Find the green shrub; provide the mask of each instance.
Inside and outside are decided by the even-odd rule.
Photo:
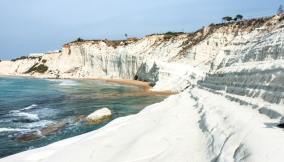
[[[170,31],[163,34],[166,35],[173,36],[177,36],[183,34],[185,33],[183,32],[174,32]]]
[[[21,57],[10,60],[14,62],[16,62],[14,61],[21,60],[29,58],[26,56],[21,56]]]
[[[29,73],[34,72],[43,73],[47,71],[48,69],[48,67],[46,65],[42,64],[38,65],[38,63],[37,63],[34,65],[27,71],[24,73]]]
[[[14,62],[19,60],[30,59],[36,59],[41,60],[42,56],[36,57],[38,56],[23,56],[10,60]]]

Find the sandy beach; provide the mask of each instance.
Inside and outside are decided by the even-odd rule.
[[[147,93],[151,93],[152,95],[163,96],[168,96],[173,94],[177,94],[176,93],[169,91],[152,91],[151,88],[152,88],[149,83],[149,82],[140,81],[138,80],[122,79],[114,79],[98,78],[85,78],[81,80],[99,80],[111,83],[123,84],[127,85],[131,85],[139,87],[142,89],[143,89],[143,91]]]

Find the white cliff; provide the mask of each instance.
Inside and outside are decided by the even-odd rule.
[[[68,161],[72,162],[83,161],[117,162],[128,161],[171,161],[185,162],[189,161],[200,162],[283,162],[282,154],[284,150],[284,130],[277,125],[284,121],[284,16],[276,16],[267,18],[248,20],[223,24],[211,25],[196,32],[188,34],[152,35],[138,40],[116,41],[79,41],[66,44],[61,51],[39,57],[25,58],[14,61],[0,61],[0,75],[19,75],[49,78],[96,78],[119,79],[132,79],[150,82],[153,86],[152,91],[169,91],[180,92],[159,103],[149,106],[138,114],[114,120],[101,129],[40,148],[17,154],[0,160],[10,162],[33,162],[40,161],[47,162]]]

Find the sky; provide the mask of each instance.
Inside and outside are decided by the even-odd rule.
[[[246,18],[266,16],[275,14],[280,4],[284,4],[284,0],[0,0],[0,59],[11,59],[31,53],[45,52],[60,49],[62,45],[78,38],[89,39],[124,39],[125,32],[130,37],[141,37],[153,33],[159,33],[171,31],[175,31],[192,32],[211,23],[220,23],[223,16],[234,16],[241,13]]]

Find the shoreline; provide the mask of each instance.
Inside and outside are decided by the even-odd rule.
[[[63,78],[45,77],[39,77],[24,75],[10,75],[0,74],[0,76],[7,77],[20,77],[36,79],[54,79],[58,80],[62,79],[77,80],[93,80],[104,81],[109,83],[113,83],[125,85],[130,85],[140,87],[144,91],[153,95],[168,96],[172,95],[177,94],[176,92],[166,91],[153,91],[151,90],[152,86],[151,87],[149,82],[148,82],[136,80],[124,79],[120,79],[102,78],[89,77],[83,78]]]
[[[133,80],[115,79],[93,78],[51,78],[57,80],[60,84],[61,81],[68,80],[72,81],[79,83],[78,86],[85,83],[79,81],[89,80],[91,84],[96,84],[95,80],[102,81],[103,85],[110,86],[114,86],[111,84],[103,84],[106,83],[112,83],[118,84],[128,85],[132,85],[140,88],[132,87],[132,88],[138,91],[137,93],[129,92],[130,95],[135,98],[140,96],[139,94],[145,95],[149,94],[151,86],[146,82]],[[22,142],[30,142],[37,141],[43,137],[48,136],[57,133],[66,128],[69,123],[82,122],[81,118],[84,114],[82,115],[74,116],[74,121],[73,119],[67,122],[61,120],[54,122],[54,124],[47,125],[47,127],[40,128],[39,131],[45,133],[41,133],[39,136],[33,134],[28,133],[21,136],[16,139]],[[53,145],[56,143],[61,143],[62,141],[77,138],[91,133],[96,131],[100,129],[103,129],[107,126],[105,125],[90,131],[82,133],[66,138],[61,139],[57,141],[46,144],[42,146],[33,148],[32,150],[36,150]],[[5,78],[9,79],[9,77],[21,80],[22,78],[26,82],[41,81],[46,82],[44,83],[49,84],[46,79],[51,79],[49,78],[44,78],[31,76],[11,75],[0,75],[5,81]],[[132,114],[124,114],[121,116],[115,117],[108,121],[107,120],[107,125],[114,120],[120,118],[126,118],[132,115],[136,115],[146,107],[150,104],[147,104],[147,106],[143,106],[139,111]],[[8,158],[22,154],[30,150],[29,149],[6,156],[0,158],[0,160]],[[158,103],[164,100],[158,101],[156,99],[150,105],[154,104]],[[155,98],[154,96],[150,96],[151,99]],[[122,103],[122,105],[126,105],[126,103]],[[164,94],[166,98],[169,97]],[[126,108],[123,106],[122,110]],[[130,88],[130,87],[125,86],[125,87]],[[121,93],[118,95],[121,96]],[[41,121],[42,119],[38,120]]]
[[[105,81],[105,82],[121,84],[126,85],[131,85],[135,86],[140,87],[146,92],[154,95],[169,96],[169,95],[178,94],[170,91],[152,91],[151,88],[153,87],[151,87],[149,82],[141,81],[137,80],[123,79],[115,79],[99,78],[84,78],[81,80],[96,80]]]

